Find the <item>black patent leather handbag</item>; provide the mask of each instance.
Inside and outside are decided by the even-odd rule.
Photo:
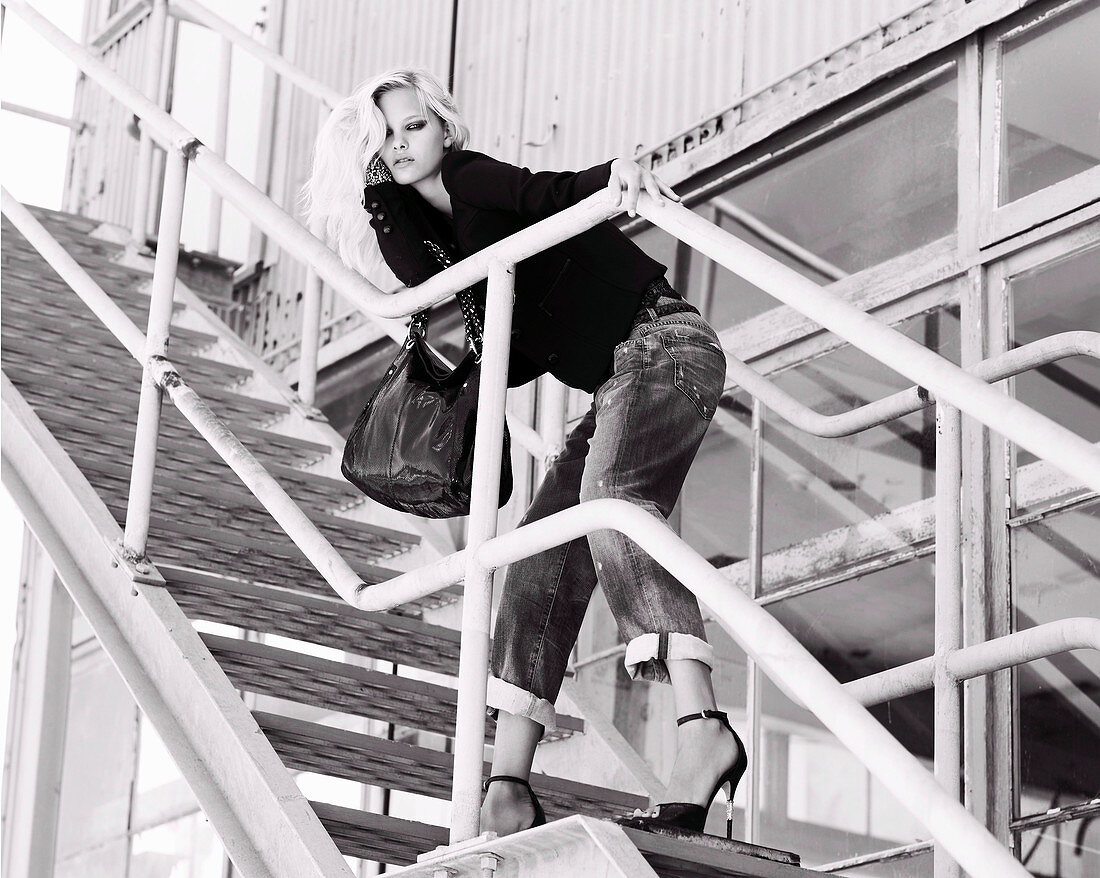
[[[470,510],[475,432],[480,373],[481,327],[472,326],[474,311],[467,299],[462,308],[472,348],[452,370],[429,348],[425,336],[429,316],[427,311],[414,314],[406,341],[359,415],[346,442],[341,467],[342,475],[372,499],[390,508],[434,519],[468,515]],[[499,506],[505,505],[513,490],[509,432],[504,427]]]

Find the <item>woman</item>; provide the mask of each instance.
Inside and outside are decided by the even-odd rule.
[[[521,521],[522,525],[587,500],[614,496],[637,504],[666,521],[718,403],[725,377],[725,359],[713,329],[664,279],[666,267],[650,258],[610,222],[605,222],[517,265],[509,386],[518,386],[545,372],[594,395],[592,406],[565,442]],[[695,597],[635,544],[614,530],[602,530],[509,566],[494,631],[488,704],[497,721],[492,777],[487,781],[480,828],[507,834],[545,821],[528,781],[537,742],[555,725],[554,703],[593,588],[600,582],[627,648],[625,662],[633,678],[671,682],[678,719],[677,752],[668,787],[671,801],[622,821],[639,828],[674,826],[702,831],[708,806],[724,784],[730,797],[746,766],[745,748],[716,704],[711,682],[712,654]],[[470,136],[447,90],[425,70],[399,68],[366,82],[336,108],[318,135],[311,177],[306,187],[308,215],[321,226],[346,263],[375,279],[385,263],[406,286],[415,286],[439,270],[434,244],[460,260],[607,187],[632,217],[642,188],[659,203],[679,196],[636,162],[619,158],[577,173],[530,172],[465,148]],[[473,289],[483,309],[485,281]]]

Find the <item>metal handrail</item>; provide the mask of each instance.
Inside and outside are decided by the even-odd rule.
[[[284,77],[331,109],[344,98],[343,94],[310,75],[279,54],[253,38],[205,6],[192,0],[170,0],[168,8],[169,15],[201,25],[213,31],[249,53],[262,63]]]
[[[416,579],[443,579],[464,568],[466,585],[456,749],[453,840],[462,840],[476,832],[484,720],[486,651],[492,570],[601,528],[613,527],[633,539],[717,612],[722,624],[771,677],[810,709],[920,819],[951,854],[974,874],[1028,874],[955,797],[947,794],[923,768],[771,615],[739,590],[667,528],[635,505],[617,500],[591,501],[494,538],[515,263],[621,212],[610,204],[609,193],[600,193],[461,262],[423,284],[389,299],[345,267],[325,245],[281,211],[173,120],[31,10],[23,0],[5,1],[139,115],[185,170],[188,159],[211,186],[229,198],[297,256],[308,258],[320,275],[362,307],[379,314],[403,316],[434,303],[477,280],[488,277],[485,341],[475,463],[471,535],[467,549],[416,572]],[[1084,440],[844,302],[678,205],[658,206],[643,193],[638,213],[935,393],[941,400],[941,413],[958,407],[1041,457],[1058,457],[1056,465],[1095,487],[1100,485],[1100,455]],[[153,310],[163,312],[175,271],[174,252],[155,272]],[[161,239],[174,250],[172,216],[182,204],[183,171],[175,171],[176,183],[165,192],[168,235]],[[152,319],[144,354],[150,376],[156,363],[148,351],[154,340]],[[373,598],[399,591],[383,584],[362,593]]]

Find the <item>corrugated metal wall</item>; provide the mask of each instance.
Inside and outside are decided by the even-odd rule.
[[[543,145],[524,144],[521,160],[533,168],[582,168],[618,155],[632,156],[641,148],[661,140],[736,99],[741,90],[742,51],[740,19],[744,0],[693,0],[671,3],[661,0],[608,0],[559,0],[532,4],[522,131],[524,141],[545,141],[553,124],[553,136]]]
[[[138,141],[127,132],[133,115],[87,77],[79,77],[74,97],[74,118],[89,122],[95,126],[94,136],[87,139],[83,160],[86,164],[84,170],[83,200],[75,207],[85,215],[105,221],[129,225],[132,213],[134,172],[137,162]],[[115,72],[139,88],[143,82],[145,29],[143,20],[103,49],[101,59]]]
[[[292,62],[344,93],[371,75],[398,64],[426,67],[446,82],[451,64],[452,16],[457,12],[454,94],[472,132],[471,147],[535,169],[580,169],[618,155],[632,155],[659,145],[737,102],[739,97],[803,66],[824,52],[915,6],[914,0],[572,0],[408,0],[399,4],[335,0],[282,0],[269,5],[273,15],[282,7],[281,50]],[[77,116],[99,126],[91,152],[86,213],[104,219],[128,224],[136,142],[126,134],[128,115],[85,81],[77,90]],[[285,83],[278,88],[271,143],[257,146],[271,154],[270,196],[297,216],[297,194],[308,171],[310,149],[319,121],[319,102]],[[271,292],[242,327],[258,350],[269,351],[291,344],[298,333],[298,295],[305,277],[302,267],[272,249],[262,255],[272,271],[264,284]],[[133,83],[141,80],[140,30],[123,36],[104,53],[107,61]],[[349,307],[325,294],[323,322],[343,321],[335,335],[359,322]],[[100,22],[108,0],[90,0],[88,23]]]
[[[838,46],[855,39],[867,30],[917,5],[916,0],[758,0],[743,0],[747,5],[745,16],[745,42],[744,87],[749,92],[764,86],[792,72]]]
[[[452,0],[407,0],[401,3],[363,3],[356,0],[286,0],[282,52],[294,64],[342,92],[348,92],[361,81],[397,65],[425,67],[446,83],[450,64]],[[280,89],[275,126],[271,197],[296,216],[298,192],[308,173],[310,153],[320,118],[319,102],[290,85]],[[301,264],[269,250],[264,259],[275,263],[266,285],[272,291],[249,341],[262,351],[282,348],[298,337],[300,322],[299,291],[303,288],[305,272]],[[353,308],[326,290],[323,296],[322,325],[347,316],[341,330],[361,323]]]

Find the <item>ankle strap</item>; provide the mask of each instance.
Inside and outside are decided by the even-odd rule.
[[[506,781],[515,783],[525,787],[531,792],[531,787],[529,781],[516,776],[502,775],[494,775],[486,779],[483,783],[482,788],[486,793],[490,784],[496,781]]]
[[[676,722],[678,726],[690,721],[699,719],[712,718],[718,719],[728,725],[728,717],[726,713],[718,710],[705,709],[700,712],[688,715],[678,718]]]

